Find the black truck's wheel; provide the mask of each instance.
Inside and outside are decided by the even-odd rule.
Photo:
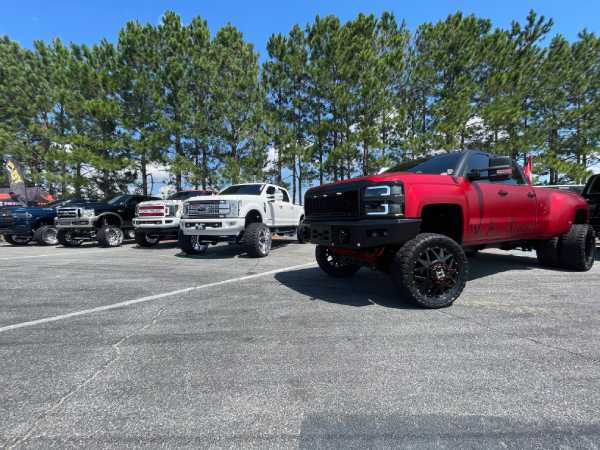
[[[362,267],[347,258],[336,254],[329,247],[322,245],[318,245],[315,250],[315,255],[317,263],[322,270],[329,275],[336,278],[347,278],[352,276]]]
[[[304,217],[303,219],[302,217],[298,225],[296,232],[298,242],[301,243],[301,244],[306,242],[306,239],[304,235],[304,231],[302,225],[304,221]]]
[[[551,267],[557,267],[559,264],[559,245],[560,237],[555,237],[553,238],[539,242],[536,248],[536,253],[538,261],[542,266]]]
[[[36,229],[34,233],[34,239],[38,244],[43,245],[49,245],[53,246],[58,244],[57,234],[57,230],[54,226],[50,225],[44,225]]]
[[[395,283],[401,292],[402,296],[419,305],[428,308],[438,308],[450,306],[460,295],[464,288],[468,277],[468,263],[462,247],[453,240],[443,235],[431,233],[423,233],[404,244],[397,253],[391,267],[391,274]]]
[[[57,231],[57,240],[60,245],[67,247],[76,247],[81,245],[82,241],[79,239],[75,239],[71,230],[61,229]]]
[[[571,226],[571,230],[560,238],[559,251],[559,260],[560,266],[569,269],[579,271],[586,271],[590,270],[594,263],[595,255],[595,236],[593,228],[589,225],[581,224],[576,224]]]
[[[262,223],[251,223],[246,228],[244,232],[244,240],[248,254],[253,257],[265,257],[270,253],[272,242],[272,238],[270,230],[267,226]]]
[[[153,235],[149,233],[138,230],[136,230],[134,238],[137,244],[141,247],[153,247],[157,245],[160,241],[160,235]]]
[[[199,236],[180,234],[179,239],[179,246],[183,252],[189,255],[197,255],[206,253],[209,245],[204,243],[200,240]]]
[[[124,234],[122,230],[118,227],[111,225],[104,225],[97,233],[97,238],[98,242],[101,247],[117,247],[121,245],[124,239]]]
[[[32,239],[33,238],[29,236],[13,235],[5,234],[4,237],[5,241],[10,244],[16,246],[22,246],[26,245],[30,243]]]

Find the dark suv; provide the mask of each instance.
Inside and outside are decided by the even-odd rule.
[[[134,231],[132,221],[135,216],[136,206],[141,202],[149,200],[158,200],[158,197],[130,194],[122,194],[103,202],[87,202],[70,204],[66,207],[62,207],[57,210],[56,226],[57,230],[57,240],[61,245],[71,247],[81,245],[83,241],[97,240],[100,245],[106,247],[115,247],[121,245],[125,237],[133,239]]]

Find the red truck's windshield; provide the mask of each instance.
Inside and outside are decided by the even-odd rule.
[[[461,152],[455,152],[428,158],[422,158],[403,162],[386,171],[389,172],[407,172],[429,174],[450,174],[454,173],[463,155]]]

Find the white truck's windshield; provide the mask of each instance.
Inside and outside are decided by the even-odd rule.
[[[244,184],[242,185],[233,185],[228,187],[221,191],[219,195],[260,195],[265,184]]]

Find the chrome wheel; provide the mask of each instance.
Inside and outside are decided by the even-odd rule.
[[[57,233],[57,229],[52,227],[45,229],[42,234],[42,240],[45,244],[50,245],[57,245],[58,243]]]
[[[441,296],[452,290],[458,283],[459,276],[458,263],[453,253],[440,246],[426,248],[420,252],[415,263],[413,273],[416,287],[420,294],[431,298]]]
[[[118,246],[122,243],[123,239],[123,233],[119,228],[113,227],[109,227],[105,232],[107,242],[108,242],[110,246]]]
[[[271,234],[268,228],[264,227],[259,231],[258,238],[258,247],[262,254],[266,254],[270,251],[272,240]]]

